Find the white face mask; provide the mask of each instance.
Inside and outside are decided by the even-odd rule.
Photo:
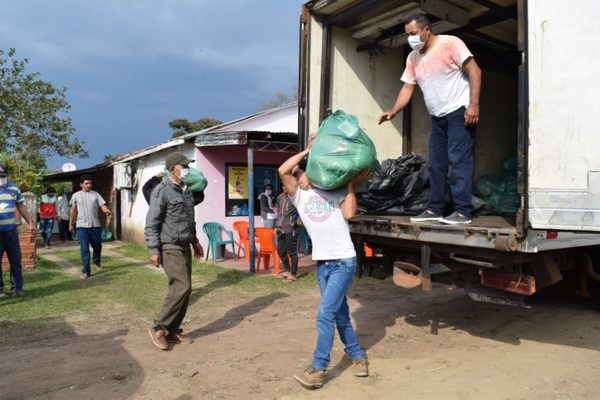
[[[424,42],[422,42],[420,38],[420,34],[416,34],[418,35],[409,35],[408,38],[408,43],[411,48],[418,51],[422,49]]]
[[[181,168],[180,173],[180,179],[185,180],[185,179],[189,174],[190,171],[189,168]]]
[[[272,195],[272,190],[265,190],[265,192],[268,196]]]
[[[3,177],[1,178],[0,179],[0,186],[6,186],[8,182],[8,178],[7,177]]]

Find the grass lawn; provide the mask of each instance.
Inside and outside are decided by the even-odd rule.
[[[123,259],[103,256],[104,270],[83,281],[76,275],[67,273],[50,261],[40,258],[36,270],[24,271],[25,289],[28,295],[23,298],[11,298],[0,303],[0,345],[26,341],[30,338],[38,341],[47,334],[59,334],[66,323],[76,326],[99,323],[104,319],[139,319],[151,321],[160,309],[167,290],[166,276],[145,266],[133,264]],[[308,273],[292,284],[284,283],[273,277],[259,277],[194,260],[192,276],[192,302],[195,306],[206,307],[215,302],[222,302],[228,299],[251,299],[277,292],[291,294],[308,290],[318,290],[314,273]],[[114,250],[124,255],[144,261],[149,260],[149,250],[134,244],[128,244]],[[79,250],[57,252],[54,254],[80,266]],[[3,279],[8,290],[10,283],[8,272],[4,272]]]

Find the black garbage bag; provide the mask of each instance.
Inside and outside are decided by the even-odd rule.
[[[428,176],[427,161],[423,157],[412,154],[408,154],[395,159],[384,160],[380,167],[375,170],[367,183],[365,192],[358,194],[358,205],[360,213],[394,215],[414,215],[423,211],[429,196],[428,185]]]

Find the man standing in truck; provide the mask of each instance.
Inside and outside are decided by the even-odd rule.
[[[394,118],[411,100],[416,84],[421,88],[428,111],[432,117],[432,127],[429,143],[429,169],[431,193],[426,210],[418,216],[411,218],[411,222],[438,221],[448,224],[471,224],[472,203],[473,145],[475,127],[479,120],[479,102],[481,83],[481,71],[467,47],[458,37],[447,35],[436,35],[432,32],[429,19],[424,15],[415,15],[406,22],[405,31],[408,36],[408,43],[413,50],[407,57],[405,69],[401,79],[404,83],[392,108],[379,116],[379,124]],[[454,212],[444,218],[446,185],[448,179],[453,200]]]
[[[317,262],[317,278],[321,294],[321,301],[318,309],[316,322],[317,332],[317,341],[311,364],[303,373],[293,377],[305,387],[313,390],[322,387],[329,363],[336,328],[345,347],[345,351],[353,362],[353,374],[358,377],[368,377],[368,365],[366,353],[360,345],[356,334],[352,326],[346,295],[351,285],[357,267],[356,254],[351,238],[347,220],[355,216],[357,208],[357,202],[354,190],[355,185],[365,181],[370,173],[368,170],[361,172],[348,183],[346,188],[329,191],[314,188],[308,179],[300,163],[310,150],[315,134],[311,134],[306,149],[285,161],[278,170],[282,183],[300,216],[313,244],[312,258]]]

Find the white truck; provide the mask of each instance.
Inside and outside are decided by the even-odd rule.
[[[600,245],[600,137],[594,120],[598,107],[600,55],[599,27],[600,3],[590,0],[313,0],[304,4],[301,19],[299,99],[300,135],[315,131],[329,109],[340,109],[359,117],[361,126],[375,143],[380,161],[410,153],[427,156],[427,144],[431,123],[420,92],[416,91],[409,106],[391,122],[377,125],[378,115],[391,107],[402,84],[400,79],[409,49],[404,31],[404,21],[414,13],[426,13],[431,17],[433,33],[455,35],[461,38],[473,53],[483,72],[480,119],[476,134],[474,181],[482,176],[497,174],[501,160],[513,154],[518,154],[518,191],[522,204],[514,217],[496,215],[476,217],[469,226],[451,226],[437,223],[411,224],[408,216],[360,215],[351,221],[351,231],[358,249],[363,249],[362,242],[375,249],[396,283],[404,287],[420,286],[429,291],[432,281],[462,283],[473,300],[517,305],[540,288],[572,277],[576,278],[579,291],[587,295],[600,279],[600,270],[594,262]],[[369,261],[362,253],[360,262],[367,266]]]

